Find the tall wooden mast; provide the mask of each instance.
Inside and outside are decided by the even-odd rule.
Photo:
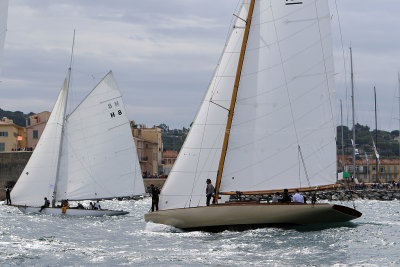
[[[66,118],[65,114],[67,107],[67,103],[65,103],[64,110],[64,116],[62,124],[61,135],[60,143],[59,148],[59,153],[57,163],[57,169],[52,198],[52,207],[54,207],[55,203],[57,200],[57,185],[59,176],[60,162],[62,152],[62,148],[63,138],[65,127],[65,118]],[[68,96],[70,83],[72,67],[73,54],[74,50],[75,40],[75,30],[74,28],[73,36],[71,53],[70,60],[70,64],[68,70],[68,74],[66,94],[66,98],[68,101]]]
[[[215,189],[216,193],[215,198],[218,203],[219,193],[222,175],[226,154],[231,126],[236,102],[237,95],[240,79],[244,58],[251,23],[255,0],[251,0],[250,2],[248,14],[241,48],[235,80],[228,117],[225,133],[223,145],[219,164],[217,177]]]

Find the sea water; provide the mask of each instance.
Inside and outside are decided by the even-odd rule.
[[[185,232],[171,227],[144,222],[143,216],[149,209],[152,200],[148,199],[133,201],[103,201],[102,206],[106,208],[128,210],[130,214],[123,216],[94,218],[39,215],[23,215],[17,208],[0,205],[0,266],[137,266],[141,265],[150,266],[362,266],[400,266],[400,201],[396,200],[390,202],[359,200],[354,203],[357,209],[363,213],[362,217],[352,222],[339,224],[260,229],[243,231],[225,231],[217,233],[198,232]],[[354,202],[335,203],[352,207]]]

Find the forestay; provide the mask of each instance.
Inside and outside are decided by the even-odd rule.
[[[237,18],[234,24],[213,77],[183,146],[166,182],[163,187],[160,197],[160,209],[165,209],[189,207],[204,206],[206,202],[205,197],[206,178],[210,178],[214,184],[215,183],[225,130],[235,77],[242,41],[245,23],[242,19]],[[247,16],[248,4],[244,4],[241,8],[238,17],[245,19]]]
[[[275,1],[256,1],[243,65],[223,172],[220,191],[251,191],[306,187],[333,184],[336,180],[336,146],[335,141],[336,129],[333,116],[334,112],[333,77],[334,72],[332,51],[329,8],[327,0],[306,0],[295,2]]]
[[[120,92],[111,71],[104,78],[66,119],[65,133],[62,146],[62,152],[56,197],[57,201],[64,199],[72,200],[123,197],[143,194],[145,192],[139,163],[130,125]]]
[[[63,85],[45,128],[34,151],[29,160],[12,191],[11,195],[13,204],[20,205],[24,205],[39,206],[43,204],[44,197],[51,199],[54,189],[55,181],[57,173],[57,168],[61,138],[62,128],[64,121],[66,104],[68,92],[66,79],[63,84]]]

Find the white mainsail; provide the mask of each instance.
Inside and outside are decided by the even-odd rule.
[[[333,83],[333,57],[332,52],[329,8],[326,0],[307,0],[295,2],[266,0],[256,1],[243,63],[237,98],[222,177],[220,192],[239,191],[253,191],[314,186],[332,184],[336,181],[336,163]],[[188,208],[205,205],[205,179],[210,178],[214,184],[217,174],[229,108],[245,25],[250,1],[244,1],[213,78],[177,160],[161,193],[160,202],[160,209]]]
[[[225,130],[227,120],[226,120],[231,99],[235,76],[244,30],[245,22],[238,18],[236,20],[232,31],[225,46],[223,53],[199,110],[184,144],[164,186],[160,195],[160,201],[159,205],[160,209],[165,209],[191,207],[205,205],[205,182],[208,177],[215,183]],[[247,18],[247,13],[248,5],[243,5],[239,14],[239,18]]]
[[[62,147],[62,152],[59,177],[57,181],[56,200],[66,199],[73,200],[124,197],[143,194],[145,192],[137,154],[128,119],[121,95],[113,75],[110,71],[104,78],[66,119],[66,123]]]
[[[96,199],[133,196],[144,194],[145,191],[135,145],[121,94],[110,71],[103,79],[68,117],[64,116],[68,92],[67,80],[65,80],[62,89],[41,137],[32,155],[19,179],[11,193],[12,203],[16,205],[39,206],[43,204],[43,198],[52,199],[55,190],[57,202],[63,199],[75,200]]]
[[[67,81],[65,78],[63,85],[45,128],[36,147],[18,180],[11,193],[12,203],[16,205],[26,205],[39,206],[43,204],[44,197],[51,199],[54,189],[57,172],[57,167],[63,126],[64,122],[66,105],[68,92]]]
[[[0,71],[2,66],[2,61],[4,45],[6,35],[7,27],[8,7],[8,0],[0,0]]]
[[[221,191],[250,191],[295,188],[333,184],[336,180],[336,153],[334,112],[333,77],[334,73],[329,9],[327,0],[307,0],[300,4],[286,5],[285,1],[256,1],[248,39],[238,93],[221,182]]]

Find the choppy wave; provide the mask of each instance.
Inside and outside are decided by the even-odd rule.
[[[172,227],[144,222],[143,215],[149,210],[150,199],[134,201],[104,201],[101,206],[109,208],[129,210],[130,214],[123,216],[98,218],[82,217],[69,217],[38,215],[23,215],[16,208],[0,205],[0,266],[117,266],[153,265],[162,266],[288,266],[392,266],[400,265],[398,254],[400,247],[400,201],[383,202],[375,201],[356,201],[357,209],[363,213],[362,217],[349,223],[319,226],[302,226],[279,228],[265,228],[240,232],[226,231],[218,233],[196,232],[186,232]]]

